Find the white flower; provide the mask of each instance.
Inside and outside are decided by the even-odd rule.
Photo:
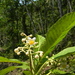
[[[35,55],[35,58],[39,58],[39,55]]]
[[[27,38],[26,43],[28,43],[30,45],[35,45],[36,41],[35,43],[36,38],[35,37],[33,38],[28,37],[28,40]]]
[[[22,38],[22,42],[25,42],[26,40],[26,38]]]

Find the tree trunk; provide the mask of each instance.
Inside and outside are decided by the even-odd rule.
[[[26,12],[25,14],[26,10],[26,6],[25,8],[26,4],[26,0],[25,3],[23,0],[23,9],[22,20],[23,30],[25,34],[28,34],[26,23]]]
[[[67,9],[69,6],[69,12],[72,12],[72,8],[70,0],[67,0],[68,5]]]
[[[58,4],[59,14],[60,12],[60,16],[61,18],[63,14],[62,9],[62,5],[61,0],[57,0]]]

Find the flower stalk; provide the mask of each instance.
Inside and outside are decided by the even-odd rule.
[[[30,66],[31,74],[34,75],[34,68],[35,70],[34,65],[32,56],[31,49],[29,52],[30,62]]]

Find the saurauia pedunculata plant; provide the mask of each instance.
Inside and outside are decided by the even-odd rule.
[[[17,63],[21,65],[19,66],[11,66],[7,68],[0,70],[0,74],[3,75],[4,75],[9,72],[17,68],[21,68],[25,71],[22,72],[26,75],[61,75],[70,74],[74,75],[73,69],[75,69],[74,60],[75,62],[75,57],[74,55],[75,51],[75,47],[70,47],[63,50],[56,54],[51,56],[52,57],[48,56],[53,50],[54,50],[56,46],[67,34],[71,29],[72,28],[75,26],[75,12],[71,12],[73,13],[69,13],[65,15],[61,18],[53,25],[52,24],[52,28],[51,26],[46,34],[46,37],[44,37],[40,35],[36,35],[36,37],[33,37],[32,33],[31,35],[26,35],[25,33],[21,33],[21,36],[23,36],[22,40],[23,46],[24,47],[18,47],[14,49],[14,52],[18,55],[20,56],[21,52],[24,52],[26,56],[27,55],[29,57],[28,61],[23,62],[16,59],[10,59],[2,57],[0,57],[0,62],[8,62]],[[67,58],[71,59],[69,60],[69,64],[67,64]],[[73,54],[73,57],[70,56],[70,54]],[[65,59],[64,57],[65,55]]]

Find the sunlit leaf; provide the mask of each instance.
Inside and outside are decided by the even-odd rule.
[[[8,62],[17,63],[21,63],[19,64],[24,63],[22,62],[17,59],[10,59],[3,57],[0,56],[0,62]]]
[[[59,42],[62,41],[62,40],[67,34],[70,30],[72,28],[75,26],[75,12],[71,12],[73,13],[69,13],[65,15],[61,18],[53,25],[52,24],[52,28],[51,26],[46,35],[46,41],[45,41],[43,45],[42,43],[42,47],[41,45],[40,50],[44,51],[44,54],[40,61],[39,66],[37,66],[39,69],[40,65],[41,67],[42,68],[41,64],[42,66],[44,62],[45,64],[46,60],[46,56],[51,53]],[[37,72],[38,75],[40,71],[40,68]],[[58,55],[54,56],[56,57],[60,56]],[[73,50],[72,52],[74,52]],[[69,51],[68,53],[70,53]],[[64,53],[63,55],[65,55]],[[67,52],[66,53],[67,55]]]
[[[63,50],[56,54],[57,55],[52,56],[52,58],[56,59],[66,55],[69,54],[74,53],[75,51],[75,47],[70,47],[68,48],[67,48]]]
[[[17,66],[13,66],[0,70],[0,75],[4,75],[9,72],[14,70],[15,69],[20,67]]]
[[[66,72],[65,71],[57,70],[59,69],[55,69],[51,72],[54,74],[66,74]]]
[[[62,41],[62,40],[67,34],[70,30],[72,28],[75,26],[75,12],[73,12],[68,14],[67,14],[61,18],[53,25],[52,26],[48,31],[47,33],[46,40],[45,44],[42,46],[41,46],[40,50],[44,51],[44,55],[43,58],[47,55],[53,50],[54,50],[55,46],[61,41]]]

